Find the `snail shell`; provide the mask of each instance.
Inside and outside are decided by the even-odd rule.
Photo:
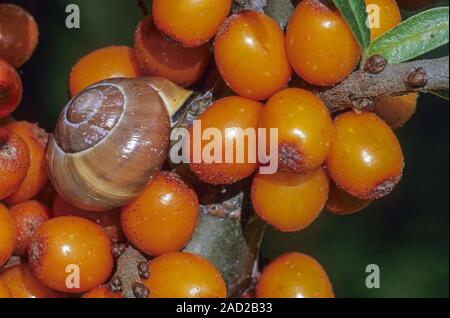
[[[191,94],[166,80],[155,78],[142,78],[140,79],[109,79],[90,86],[72,99],[64,109],[58,121],[55,132],[49,143],[47,154],[50,179],[57,192],[66,200],[79,208],[90,211],[107,211],[124,205],[139,195],[146,187],[165,162],[168,151],[171,126],[171,117]]]

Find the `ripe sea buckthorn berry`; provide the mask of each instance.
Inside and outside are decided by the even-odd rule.
[[[175,252],[183,248],[193,235],[199,216],[199,202],[196,193],[185,184],[178,175],[166,172],[161,172],[154,179],[144,192],[135,200],[122,209],[121,222],[123,230],[129,241],[141,251],[152,256],[157,256],[171,252]]]
[[[199,118],[201,125],[201,131],[196,132],[195,126],[190,129],[190,143],[191,154],[190,167],[200,180],[207,183],[217,185],[231,184],[242,180],[252,175],[258,169],[257,131],[258,121],[263,105],[258,102],[238,96],[232,96],[218,100],[203,113]],[[211,140],[203,140],[202,135],[211,129],[217,129],[220,133],[220,140],[214,140],[216,145],[218,141],[221,148],[217,151],[211,151]],[[254,138],[246,138],[245,132],[248,129],[254,132]],[[202,138],[201,147],[195,147],[198,138]],[[210,163],[205,156],[214,156],[214,162]],[[227,148],[233,149],[233,154],[231,154]],[[237,147],[240,142],[242,147]],[[209,138],[213,137],[208,135]]]
[[[120,210],[115,210],[103,212],[93,212],[82,210],[72,205],[66,201],[60,196],[56,195],[53,202],[52,207],[52,216],[57,217],[74,216],[84,218],[90,220],[94,222],[102,227],[106,234],[110,239],[114,243],[123,241],[124,239],[120,223]]]
[[[376,101],[376,105],[374,110],[377,115],[382,119],[393,129],[397,129],[403,127],[411,118],[414,114],[416,110],[418,95],[417,93],[412,93],[401,96],[389,97],[382,97]]]
[[[11,294],[11,298],[63,298],[66,296],[64,294],[53,290],[42,284],[34,275],[29,268],[27,264],[21,264],[9,268],[4,270],[0,274],[0,281],[3,281],[9,290]]]
[[[329,175],[339,188],[360,199],[367,200],[378,200],[390,193],[401,179],[404,166],[404,159],[401,147],[395,135],[387,124],[374,114],[365,112],[360,114],[351,111],[338,116],[335,120],[335,136],[326,163]]]
[[[251,194],[253,206],[257,214],[264,220],[279,230],[285,232],[292,232],[304,229],[310,225],[320,214],[324,207],[328,197],[329,187],[329,181],[322,167],[304,174],[289,174],[280,172],[272,175],[267,175],[257,174],[253,181]]]
[[[22,98],[23,90],[22,82],[20,77],[16,70],[9,64],[0,58],[0,118],[4,118],[10,115],[16,109],[20,102]]]
[[[0,278],[0,299],[2,299],[13,298],[13,297],[8,287],[4,281]]]
[[[326,204],[326,210],[336,215],[350,215],[359,212],[364,209],[370,205],[371,201],[367,200],[362,200],[355,197],[349,194],[343,190],[339,188],[331,181],[330,187],[330,191],[327,203]]]
[[[234,92],[244,97],[256,100],[265,100],[287,85],[290,79],[292,72],[286,53],[284,34],[275,21],[262,13],[251,11],[244,11],[230,17],[222,26],[215,39],[214,50],[216,64],[222,77]]]
[[[195,47],[203,44],[209,41],[215,34],[230,12],[232,3],[232,0],[173,0],[169,1],[163,0],[153,0],[152,12],[155,24],[159,29],[167,35],[188,47]]]
[[[436,4],[437,0],[397,0],[397,1],[402,8],[408,10],[414,11],[415,10],[422,9],[429,6]]]
[[[115,298],[124,298],[122,294],[118,292],[113,292],[106,286],[101,286],[89,292],[85,293],[82,297],[83,298],[98,298],[102,299]]]
[[[267,140],[269,140],[270,128],[278,128],[278,135],[279,169],[284,172],[301,173],[317,168],[326,160],[332,139],[334,126],[329,111],[323,102],[316,96],[312,93],[302,89],[293,88],[283,90],[271,97],[261,112],[259,120],[259,128],[265,128],[267,133]],[[267,142],[267,152],[270,152],[270,144]]]
[[[27,201],[35,197],[48,183],[48,177],[46,155],[46,148],[48,140],[48,134],[36,125],[28,122],[23,121],[21,122],[14,122],[7,125],[4,127],[18,134],[26,143],[28,147],[30,156],[30,162],[26,177],[21,183],[18,189],[11,195],[4,200],[7,204],[12,205]]]
[[[73,96],[89,86],[99,81],[111,78],[135,78],[141,76],[141,73],[134,49],[126,46],[110,46],[93,51],[80,59],[73,67],[69,77],[69,87],[70,95]]]
[[[30,152],[26,143],[18,134],[8,129],[0,128],[0,200],[2,200],[17,190],[21,183],[25,179],[30,163]]]
[[[13,4],[0,4],[0,59],[4,59],[17,68],[21,67],[30,57],[34,51],[37,45],[39,32],[38,27],[33,17],[26,11],[22,8]]]
[[[135,35],[135,47],[138,60],[142,70],[145,75],[163,77],[183,87],[189,87],[201,78],[208,66],[210,59],[210,52],[207,44],[194,48],[187,48],[169,38],[156,29],[151,16],[143,19],[138,26]]]
[[[89,291],[103,284],[109,277],[113,268],[113,260],[110,241],[100,226],[88,220],[77,217],[59,217],[46,222],[37,229],[30,242],[28,252],[30,267],[38,279],[47,286],[58,291],[77,294]],[[70,273],[79,275],[79,288],[66,283]]]
[[[296,8],[287,29],[286,43],[289,60],[296,73],[304,80],[314,85],[327,86],[333,85],[345,79],[356,67],[361,55],[361,50],[352,32],[336,8],[332,7],[327,1],[321,0],[303,0]]]
[[[374,40],[386,32],[396,27],[400,23],[402,18],[400,10],[395,0],[365,0],[369,15],[370,19],[371,38],[372,42]]]
[[[0,268],[7,262],[13,253],[15,248],[17,233],[16,225],[13,218],[8,210],[5,206],[0,203]]]
[[[10,208],[11,215],[13,216],[16,225],[17,231],[17,235],[15,251],[15,255],[26,255],[29,242],[32,236],[37,228],[44,223],[49,220],[50,216],[49,215],[50,211],[48,207],[37,201],[32,200],[15,205]]]
[[[290,253],[279,257],[266,267],[261,276],[257,286],[257,298],[335,298],[332,285],[326,272],[320,264],[314,259],[307,255],[299,253]]]
[[[150,298],[226,298],[227,292],[225,283],[220,273],[215,267],[202,257],[193,254],[177,252],[163,255],[149,262],[149,267],[150,277],[144,283],[146,287],[150,290]]]

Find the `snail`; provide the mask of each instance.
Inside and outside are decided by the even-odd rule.
[[[55,189],[62,198],[79,208],[90,211],[107,211],[123,206],[142,193],[162,167],[166,159],[169,147],[171,126],[175,125],[193,92],[185,90],[167,80],[160,78],[147,78],[129,79],[120,78],[106,80],[92,85],[81,92],[70,101],[63,110],[58,120],[55,131],[50,140],[47,152],[50,179]]]

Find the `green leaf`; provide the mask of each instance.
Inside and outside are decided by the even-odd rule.
[[[368,49],[370,45],[370,30],[367,25],[368,17],[365,1],[363,0],[333,0],[334,4],[339,10],[344,18],[347,22],[360,45],[364,50]]]
[[[389,63],[396,64],[413,59],[445,44],[449,42],[449,7],[442,7],[429,10],[416,15],[406,20],[390,31],[378,38],[371,44],[368,54],[370,56],[377,54],[381,55],[387,59]]]

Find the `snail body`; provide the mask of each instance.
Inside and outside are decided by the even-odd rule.
[[[54,135],[50,140],[47,152],[50,179],[55,189],[65,200],[82,209],[90,211],[106,211],[125,205],[140,194],[146,187],[165,162],[169,147],[172,115],[187,99],[191,93],[164,79],[153,78],[141,78],[139,79],[109,79],[90,86],[72,99],[63,110],[56,127]]]

